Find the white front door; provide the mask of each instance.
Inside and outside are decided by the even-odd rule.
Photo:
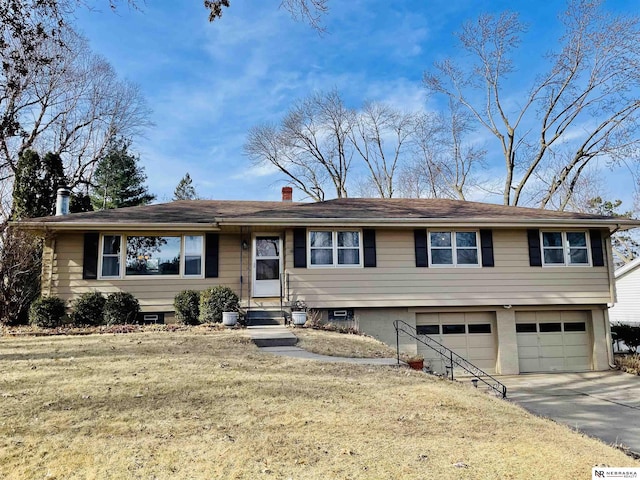
[[[256,235],[253,244],[253,297],[280,297],[280,292],[281,254],[282,248],[282,244],[280,236],[276,235]]]

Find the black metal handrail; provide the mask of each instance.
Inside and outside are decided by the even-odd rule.
[[[418,334],[416,328],[401,320],[395,320],[394,325],[396,332],[396,343],[398,364],[400,364],[399,337],[401,332],[416,340],[439,354],[442,358],[450,363],[446,366],[450,371],[450,378],[454,381],[454,365],[459,367],[486,385],[505,399],[507,395],[507,387],[489,374],[485,372],[467,360],[457,354],[450,349],[427,335]]]

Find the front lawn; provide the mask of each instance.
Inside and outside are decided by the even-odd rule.
[[[640,466],[621,452],[554,423],[536,417],[515,406],[464,385],[440,380],[403,368],[362,366],[304,361],[261,353],[240,330],[215,332],[157,332],[59,337],[0,337],[0,479],[123,479],[127,478],[190,479],[318,479],[533,478],[575,479],[590,478],[592,465]]]

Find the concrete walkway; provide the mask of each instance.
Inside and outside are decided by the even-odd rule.
[[[517,376],[502,376],[496,377],[508,387],[508,398],[533,413],[546,417],[600,439],[609,444],[629,448],[632,452],[640,454],[640,377],[617,371],[599,372],[538,374],[525,374]]]
[[[297,338],[291,329],[281,325],[275,326],[251,326],[247,328],[249,335],[256,345],[260,347],[262,351],[272,354],[302,359],[329,362],[374,365],[397,365],[397,360],[394,358],[356,358],[329,356],[312,353],[295,346],[297,342]]]

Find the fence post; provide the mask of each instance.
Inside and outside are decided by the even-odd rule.
[[[394,326],[396,330],[396,344],[397,362],[398,367],[400,365],[400,361],[399,342],[399,329],[398,320],[394,321]]]

